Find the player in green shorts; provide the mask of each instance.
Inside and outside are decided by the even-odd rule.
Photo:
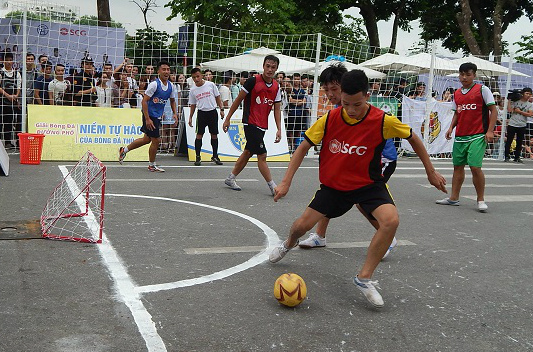
[[[469,62],[462,64],[459,68],[459,78],[463,88],[455,90],[452,108],[455,112],[450,126],[445,136],[448,140],[452,138],[452,133],[455,127],[455,138],[453,148],[453,159],[454,171],[452,181],[452,189],[450,197],[435,201],[437,204],[458,206],[460,191],[465,178],[464,165],[469,165],[472,173],[473,181],[477,196],[477,207],[480,212],[486,212],[488,207],[484,200],[485,178],[481,168],[484,154],[487,144],[493,141],[494,137],[493,132],[497,117],[497,111],[494,98],[489,88],[481,84],[474,83],[477,68],[475,64]]]

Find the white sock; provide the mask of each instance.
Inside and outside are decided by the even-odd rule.
[[[125,146],[123,150],[125,154],[126,153],[129,151],[129,150],[127,146],[126,147]]]
[[[236,179],[236,175],[232,174],[234,173],[229,173],[231,174],[227,177],[230,179]]]
[[[268,185],[272,187],[275,187],[276,185],[276,183],[272,180],[266,183],[268,184]]]
[[[150,162],[149,163],[150,166],[155,166],[155,161],[154,163]]]

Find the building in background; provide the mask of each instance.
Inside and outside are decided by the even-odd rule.
[[[32,0],[0,0],[0,18],[5,18],[8,13],[16,11],[20,11],[26,8],[31,13],[48,18],[52,21],[57,22],[71,23],[79,17],[80,9],[78,6],[74,6],[46,1]]]

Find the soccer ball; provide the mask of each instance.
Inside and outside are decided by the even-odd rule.
[[[294,307],[298,305],[305,299],[307,294],[307,290],[306,285],[304,281],[299,275],[292,273],[286,273],[279,276],[275,283],[274,288],[274,295],[278,302],[286,306],[290,307]]]

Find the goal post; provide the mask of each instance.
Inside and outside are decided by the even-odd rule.
[[[47,201],[41,216],[42,237],[51,239],[66,240],[89,243],[102,243],[104,216],[104,202],[106,178],[106,167],[89,150],[66,175],[53,191]]]

